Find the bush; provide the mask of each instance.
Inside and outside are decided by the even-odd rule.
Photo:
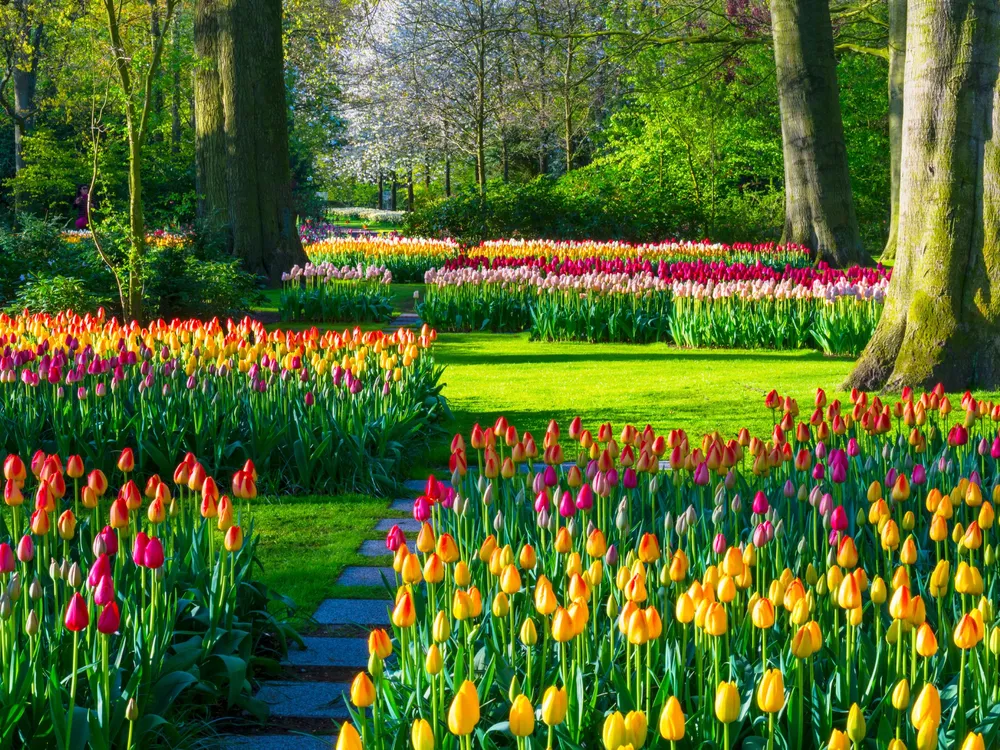
[[[93,312],[101,305],[120,315],[120,299],[114,277],[97,252],[92,240],[85,237],[63,235],[61,221],[20,214],[9,227],[0,227],[0,309],[18,311],[26,307],[33,312],[48,312],[71,309],[79,313]],[[147,251],[144,284],[144,294],[147,316],[165,318],[230,316],[249,310],[260,298],[257,278],[242,269],[241,262],[225,253],[225,241],[208,226],[198,226],[184,243],[151,245]],[[125,235],[121,217],[111,216],[100,227],[102,245],[117,264],[125,257]]]

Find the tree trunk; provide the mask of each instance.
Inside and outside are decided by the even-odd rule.
[[[426,193],[429,195],[431,184],[431,167],[429,163],[425,161],[424,166],[424,185]]]
[[[566,162],[566,172],[569,173],[573,168],[572,121],[572,107],[567,90],[564,96],[564,143]]]
[[[451,164],[450,155],[445,155],[445,197],[451,197]]]
[[[896,246],[898,231],[899,197],[901,158],[906,39],[907,0],[889,0],[889,12],[888,61],[889,65],[888,82],[890,163],[891,181],[890,206],[890,223],[887,241],[881,257],[884,262],[894,261],[896,254]]]
[[[407,211],[412,212],[414,207],[414,175],[412,166],[408,170],[407,191]]]
[[[866,261],[853,204],[841,113],[828,0],[771,0],[772,29],[781,120],[785,174],[785,221],[782,242],[806,245],[815,250],[817,258],[838,266]]]
[[[13,119],[14,129],[14,140],[15,174],[19,174],[24,169],[23,148],[23,140],[30,123],[30,119],[33,112],[35,96],[37,85],[37,74],[35,70],[25,70],[15,67],[13,73],[15,99],[14,103],[15,115]]]
[[[905,385],[929,387],[941,381],[948,390],[1000,386],[1000,296],[995,288],[1000,282],[1000,88],[997,81],[1000,62],[1000,0],[909,0],[897,261],[882,318],[847,386],[897,389]]]
[[[179,153],[180,149],[182,133],[181,118],[181,68],[178,58],[181,43],[179,18],[172,25],[172,59],[173,68],[171,114],[171,151],[175,154]]]
[[[509,180],[509,154],[506,133],[501,133],[501,150],[502,172],[502,181],[506,184]]]
[[[128,282],[127,309],[123,311],[125,317],[129,320],[143,321],[143,268],[146,245],[144,213],[142,198],[141,155],[142,148],[137,134],[129,134],[129,229]],[[133,131],[134,125],[129,122],[129,129]]]
[[[266,276],[274,286],[279,283],[281,274],[295,264],[307,261],[297,231],[289,153],[282,41],[281,0],[219,0],[220,18],[217,50],[226,136],[228,218],[233,240],[233,252],[244,261],[247,270]]]
[[[377,208],[380,210],[384,210],[384,174],[380,169],[378,176],[378,195]]]
[[[390,210],[395,212],[397,209],[397,193],[398,185],[396,173],[394,169],[391,174],[390,203]]]
[[[222,101],[222,87],[219,72],[219,49],[220,15],[219,0],[197,0],[195,7],[194,26],[195,57],[194,74],[197,215],[201,219],[219,225],[228,225],[228,195],[225,116]]]
[[[538,171],[539,177],[548,173],[548,156],[544,139],[539,143],[538,156]]]

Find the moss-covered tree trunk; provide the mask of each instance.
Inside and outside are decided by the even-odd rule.
[[[785,182],[785,220],[782,241],[809,246],[816,251],[818,258],[840,267],[865,260],[853,202],[840,106],[832,28],[828,0],[771,0],[772,29],[782,130]]]
[[[849,386],[896,389],[904,385],[927,386],[942,382],[949,390],[1000,385],[1000,156],[1000,101],[998,79],[1000,64],[1000,0],[910,0],[908,14],[898,251],[887,303],[877,330],[848,382]]]
[[[898,230],[900,180],[905,71],[907,0],[889,0],[889,25],[887,46],[888,62],[888,104],[891,185],[890,200],[890,225],[886,244],[881,257],[882,262],[895,261]]]
[[[224,208],[234,254],[243,259],[246,268],[279,283],[281,273],[306,260],[297,231],[289,155],[287,112],[285,93],[280,0],[210,0],[216,5],[217,33],[214,49],[224,138],[225,190]],[[202,110],[204,135],[200,144],[212,153],[199,156],[205,182],[202,186],[206,210],[216,200],[208,194],[216,189],[214,170],[210,166],[218,158],[217,122],[218,113],[212,112],[212,81],[209,75],[205,86],[196,86],[197,110]],[[196,25],[196,46],[198,29],[211,30],[211,24]]]
[[[221,224],[228,224],[228,208],[225,119],[222,103],[222,90],[218,67],[219,13],[218,0],[196,0],[194,21],[195,57],[194,79],[195,103],[196,187],[198,198],[197,206],[199,218]]]

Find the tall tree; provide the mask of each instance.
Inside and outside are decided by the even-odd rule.
[[[899,222],[896,262],[885,308],[872,338],[847,385],[868,388],[931,385],[941,381],[949,390],[1000,385],[1000,101],[1000,0],[911,0],[908,5]]]
[[[811,246],[820,259],[841,267],[865,260],[852,196],[840,106],[829,0],[771,0],[771,19],[785,163],[785,220],[782,242]]]
[[[208,68],[206,80],[196,85],[196,125],[200,186],[203,190],[202,215],[225,217],[234,254],[241,258],[249,271],[264,275],[276,284],[284,270],[305,259],[297,229],[290,164],[283,56],[281,0],[199,0],[196,9],[196,45],[202,65]],[[225,202],[219,204],[218,164],[225,164]],[[214,82],[212,60],[219,84]],[[214,40],[200,35],[215,33]]]
[[[146,229],[143,199],[143,151],[149,131],[154,84],[161,67],[165,37],[174,18],[180,0],[165,0],[162,11],[155,0],[145,5],[150,16],[160,15],[161,31],[151,34],[152,22],[139,11],[143,4],[101,0],[107,29],[109,59],[113,69],[112,79],[116,81],[123,103],[128,151],[128,188],[129,216],[126,259],[123,265],[113,263],[100,247],[100,240],[94,235],[99,251],[115,275],[121,292],[123,313],[128,319],[139,320],[143,319],[143,279],[146,248]],[[95,142],[95,169],[91,190],[97,177],[96,139]],[[148,62],[143,62],[144,47],[148,52]]]
[[[907,8],[907,0],[888,0],[889,24],[887,52],[888,60],[889,131],[891,184],[890,205],[890,225],[887,242],[881,257],[883,261],[893,261],[896,256],[898,229],[902,139],[902,127],[905,75]]]

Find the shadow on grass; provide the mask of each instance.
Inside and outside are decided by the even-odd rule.
[[[641,349],[631,352],[597,350],[585,352],[540,352],[536,354],[521,352],[509,352],[484,350],[463,352],[454,350],[451,345],[446,349],[439,350],[434,354],[438,364],[467,366],[488,365],[548,364],[598,362],[603,363],[628,363],[635,362],[652,363],[669,361],[698,362],[730,362],[736,368],[743,362],[817,363],[836,361],[850,361],[854,358],[843,356],[829,356],[814,350],[793,350],[782,352],[766,350],[742,350],[737,353],[730,350],[690,350],[673,348],[661,351]],[[596,347],[608,345],[588,345]]]

